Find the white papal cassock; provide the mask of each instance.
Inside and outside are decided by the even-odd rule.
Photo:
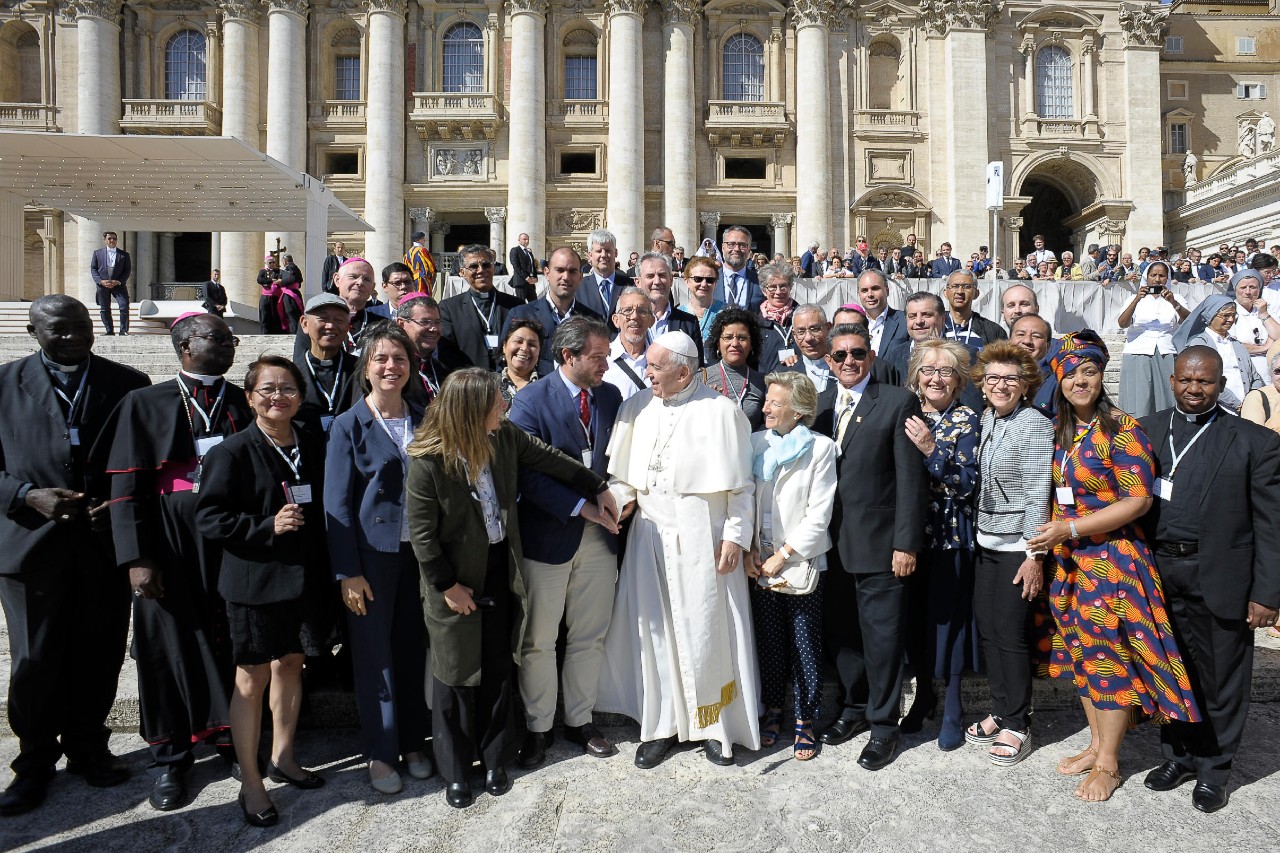
[[[608,450],[611,487],[620,508],[634,499],[638,502],[622,565],[596,708],[626,715],[640,722],[642,741],[678,736],[682,740],[718,739],[729,756],[734,743],[759,750],[758,675],[747,579],[741,565],[727,576],[716,573],[716,547],[722,539],[749,549],[752,536],[753,501],[752,458],[749,421],[731,401],[697,381],[670,400],[656,399],[650,389],[636,394],[622,405]]]

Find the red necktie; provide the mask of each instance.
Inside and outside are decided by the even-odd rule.
[[[591,419],[588,392],[584,388],[579,395],[579,414],[580,420],[585,431],[590,435],[590,427]]]

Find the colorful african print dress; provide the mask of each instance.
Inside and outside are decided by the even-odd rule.
[[[1073,678],[1078,692],[1101,710],[1140,708],[1143,714],[1161,720],[1198,721],[1202,718],[1192,693],[1190,681],[1171,628],[1160,581],[1150,551],[1135,523],[1109,533],[1069,540],[1055,548],[1055,575],[1049,590],[1050,607],[1058,630],[1052,640],[1049,675]],[[1121,431],[1111,439],[1093,425],[1079,429],[1072,448],[1054,448],[1054,488],[1070,487],[1075,505],[1063,506],[1054,500],[1052,520],[1068,521],[1085,517],[1127,497],[1151,497],[1153,493],[1153,455],[1149,441],[1134,418],[1117,412]]]

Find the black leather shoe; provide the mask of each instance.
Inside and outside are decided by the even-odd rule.
[[[325,779],[310,771],[304,769],[304,776],[297,778],[287,776],[273,761],[268,763],[268,779],[278,783],[285,783],[306,790],[313,790],[322,787],[325,783]]]
[[[820,733],[819,740],[823,743],[829,745],[837,745],[847,741],[856,735],[869,729],[869,725],[866,721],[847,719],[838,719]]]
[[[936,711],[937,699],[935,694],[918,694],[907,713],[901,720],[899,727],[901,732],[907,734],[914,734],[922,730],[924,721],[934,719]]]
[[[238,802],[242,810],[245,820],[249,825],[257,827],[268,827],[276,825],[279,819],[278,811],[273,804],[259,813],[252,813],[248,810],[243,792],[238,796]]]
[[[465,782],[461,783],[449,783],[446,788],[446,801],[452,807],[458,809],[469,807],[473,802],[473,796],[470,785]]]
[[[47,794],[48,778],[26,775],[16,777],[0,797],[0,816],[15,816],[29,812],[41,805]]]
[[[1168,760],[1148,773],[1144,782],[1146,788],[1159,792],[1165,792],[1173,790],[1195,777],[1195,773],[1174,761]]]
[[[566,726],[564,732],[565,740],[583,747],[585,753],[594,757],[606,757],[613,754],[616,750],[612,743],[590,722],[579,727],[572,727]]]
[[[1229,796],[1225,785],[1217,785],[1199,781],[1194,787],[1192,797],[1194,808],[1204,813],[1213,813],[1228,805]]]
[[[185,771],[175,769],[162,774],[156,778],[149,799],[150,805],[155,809],[161,811],[167,811],[179,808],[185,804],[187,792]]]
[[[892,762],[898,750],[899,742],[898,738],[888,738],[872,737],[862,752],[858,760],[858,764],[865,769],[874,771],[884,768]]]
[[[494,768],[486,771],[485,780],[485,789],[492,796],[501,796],[510,791],[512,786],[511,780],[504,768]]]
[[[518,753],[517,760],[518,766],[523,769],[533,769],[544,763],[546,756],[546,751],[552,742],[553,736],[552,732],[536,732],[528,731],[525,736]]]
[[[634,762],[636,767],[643,769],[652,769],[660,764],[677,741],[676,735],[672,737],[643,742],[638,748]]]
[[[712,763],[721,766],[734,766],[734,761],[731,756],[725,756],[721,742],[717,740],[707,740],[704,745],[705,754],[708,760]]]
[[[66,771],[71,774],[82,776],[90,786],[102,788],[114,787],[123,783],[130,778],[129,765],[106,750],[100,754],[83,760],[68,760]]]

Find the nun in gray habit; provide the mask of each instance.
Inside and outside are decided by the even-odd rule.
[[[1231,296],[1217,294],[1206,297],[1174,334],[1174,341],[1179,353],[1191,346],[1202,345],[1216,350],[1223,359],[1223,374],[1226,380],[1226,386],[1219,399],[1220,406],[1238,415],[1245,396],[1249,391],[1264,386],[1264,380],[1258,373],[1244,344],[1229,337],[1228,333],[1237,320],[1237,306]]]

